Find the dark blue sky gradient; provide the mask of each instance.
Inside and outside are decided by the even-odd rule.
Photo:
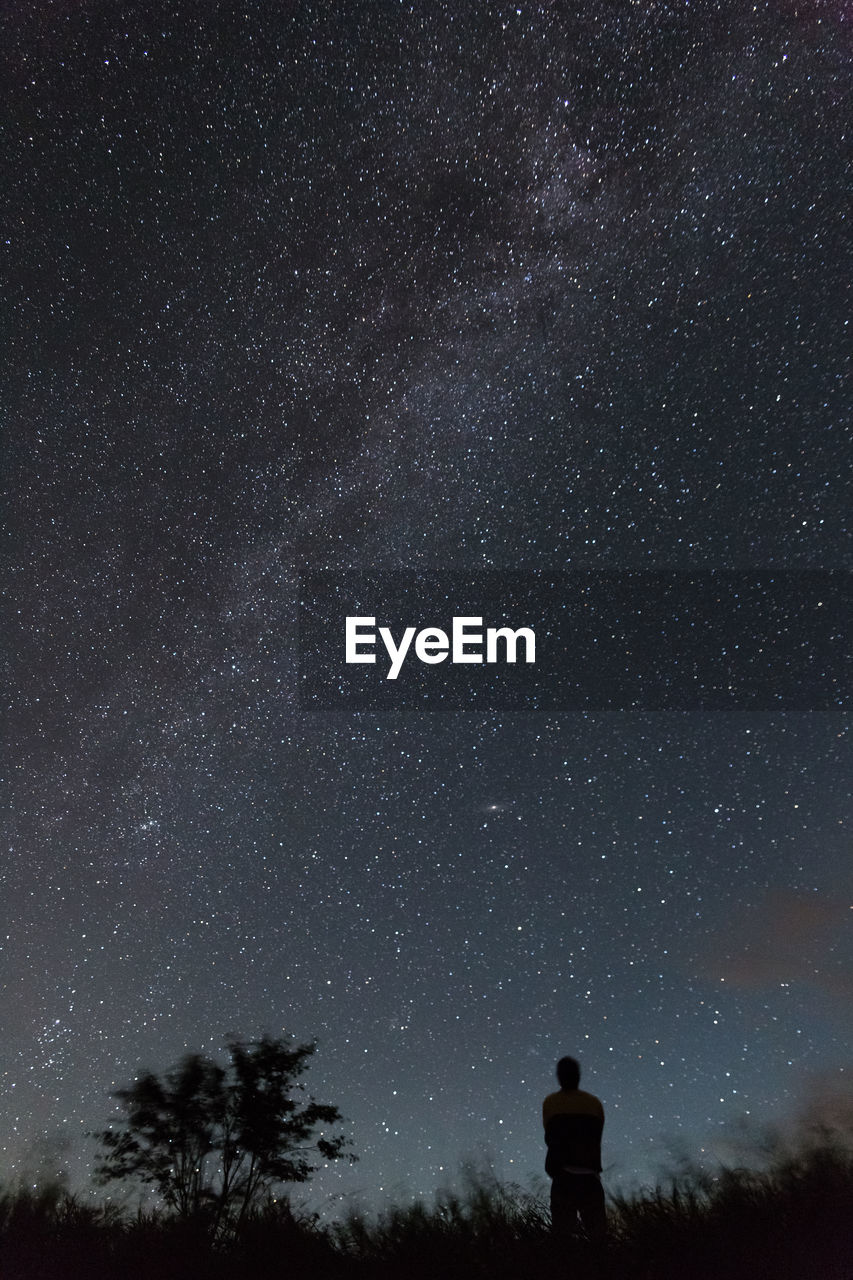
[[[490,1152],[501,1175],[525,1181],[543,1169],[539,1108],[560,1053],[576,1053],[605,1105],[608,1185],[650,1178],[675,1143],[697,1158],[725,1154],[737,1123],[839,1115],[849,1103],[851,982],[850,750],[845,709],[506,713],[458,703],[445,710],[307,711],[298,703],[298,582],[309,569],[385,573],[843,569],[851,562],[843,134],[849,111],[850,33],[840,3],[450,4],[65,3],[4,5],[1,40],[12,120],[3,156],[5,347],[3,611],[6,622],[8,829],[2,866],[0,1172],[12,1177],[56,1153],[83,1177],[90,1151],[84,1135],[110,1115],[109,1090],[192,1049],[219,1051],[226,1034],[319,1037],[309,1087],[345,1112],[361,1163],[318,1179],[319,1194],[431,1192],[471,1153]]]

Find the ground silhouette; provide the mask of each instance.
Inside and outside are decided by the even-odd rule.
[[[314,1216],[295,1216],[286,1201],[255,1205],[226,1240],[212,1242],[204,1224],[163,1213],[125,1217],[108,1206],[95,1206],[52,1186],[0,1195],[0,1242],[4,1280],[48,1280],[68,1276],[80,1280],[322,1280],[514,1280],[572,1276],[576,1280],[720,1280],[850,1280],[853,1275],[853,1158],[850,1151],[827,1140],[779,1157],[764,1171],[720,1170],[715,1174],[687,1174],[670,1187],[632,1197],[610,1197],[608,1239],[594,1250],[578,1239],[569,1251],[555,1246],[546,1202],[515,1187],[504,1187],[491,1176],[470,1177],[463,1192],[437,1194],[434,1203],[393,1207],[374,1219],[354,1214],[339,1222],[323,1223]]]

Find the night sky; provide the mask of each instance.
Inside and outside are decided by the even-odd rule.
[[[318,1038],[308,1088],[343,1111],[360,1163],[319,1177],[322,1196],[430,1194],[474,1154],[525,1185],[544,1166],[540,1110],[558,1055],[575,1053],[606,1109],[606,1185],[648,1180],[676,1147],[697,1159],[729,1154],[738,1124],[840,1115],[853,1105],[850,805],[853,771],[843,696],[828,708],[512,711],[457,702],[438,710],[312,710],[299,698],[299,577],[309,571],[520,574],[564,571],[851,570],[845,160],[851,32],[843,0],[512,4],[5,0],[0,17],[8,127],[2,153],[4,417],[2,446],[6,821],[0,896],[0,1173],[11,1178],[57,1161],[81,1180],[115,1088],[192,1050],[219,1052],[227,1035]]]

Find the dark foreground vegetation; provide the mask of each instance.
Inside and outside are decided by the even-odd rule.
[[[261,1280],[292,1277],[296,1280],[418,1280],[422,1278],[518,1280],[564,1276],[585,1280],[684,1280],[853,1280],[853,1156],[826,1144],[777,1161],[766,1171],[727,1170],[713,1177],[687,1175],[664,1191],[610,1202],[610,1238],[601,1250],[592,1250],[582,1239],[558,1245],[550,1236],[547,1206],[530,1195],[483,1177],[470,1179],[464,1193],[438,1195],[434,1204],[395,1208],[376,1218],[355,1216],[329,1225],[294,1213],[285,1204],[272,1202],[243,1219],[227,1239],[211,1244],[209,1223],[151,1214],[128,1218],[109,1206],[95,1207],[54,1187],[9,1192],[0,1197],[0,1275],[3,1280],[197,1280]]]

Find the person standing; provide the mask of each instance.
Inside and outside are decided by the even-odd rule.
[[[604,1191],[601,1182],[601,1140],[604,1122],[604,1111],[601,1101],[593,1095],[580,1089],[580,1066],[573,1057],[562,1057],[557,1064],[556,1071],[560,1089],[544,1098],[542,1112],[547,1150],[545,1168],[551,1179],[551,1213],[553,1230],[560,1235],[575,1234],[579,1220],[585,1234],[590,1241],[600,1244],[606,1233],[606,1215]]]

